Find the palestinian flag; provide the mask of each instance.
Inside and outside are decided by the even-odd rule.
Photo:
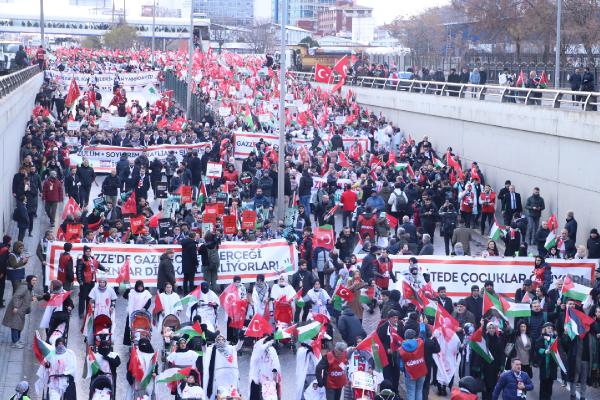
[[[129,258],[126,258],[126,259],[122,266],[120,267],[118,275],[116,279],[116,281],[119,285],[120,290],[125,290],[126,288],[130,283],[130,267]]]
[[[487,312],[491,309],[495,309],[504,319],[507,319],[504,313],[504,307],[502,302],[499,297],[484,290],[483,301],[483,316],[485,316]]]
[[[526,292],[522,298],[521,301],[521,303],[531,303],[533,301],[533,297],[532,299],[530,292]]]
[[[208,196],[207,195],[206,186],[205,188],[204,182],[201,182],[200,188],[197,200],[197,204],[199,207],[202,206],[203,203],[206,202]]]
[[[245,109],[245,114],[244,121],[250,131],[254,131],[255,125],[254,127],[254,122],[252,114],[248,105],[249,104],[246,104]]]
[[[471,337],[469,345],[473,351],[474,351],[488,363],[491,363],[494,359],[488,348],[486,341],[483,335],[482,327],[481,327],[475,331]]]
[[[35,336],[33,342],[33,348],[34,354],[39,363],[42,364],[44,361],[44,359],[55,351],[55,347],[48,343],[42,340],[40,336],[38,331],[36,329]]]
[[[156,381],[158,383],[167,383],[179,381],[186,379],[189,375],[193,367],[187,367],[182,369],[178,368],[170,368],[165,370],[158,375],[157,374]]]
[[[433,163],[434,167],[439,168],[445,168],[446,166],[441,160],[434,156],[433,157]]]
[[[163,308],[162,302],[160,298],[160,294],[157,290],[157,292],[155,296],[154,307],[152,312],[154,325],[156,325],[157,320],[160,313],[164,311],[164,306]]]
[[[174,306],[181,305],[187,305],[185,306],[191,305],[198,302],[199,299],[201,295],[200,294],[200,286],[198,286],[191,292],[175,303]]]
[[[150,383],[152,381],[153,375],[154,372],[157,366],[157,361],[158,353],[154,351],[154,354],[149,356],[151,356],[150,361],[148,365],[148,367],[145,372],[145,374],[140,384],[142,388],[146,388]],[[147,353],[137,353],[139,354],[143,354],[142,358],[143,357],[145,357]]]
[[[592,288],[579,284],[573,281],[571,275],[567,275],[564,280],[561,295],[568,298],[571,298],[578,301],[585,301],[588,297],[592,289]]]
[[[573,308],[567,308],[567,311],[565,315],[565,325],[564,327],[565,331],[572,340],[577,336],[583,339],[585,335],[589,330],[591,325],[594,321],[594,320],[582,312],[577,310]]]
[[[97,374],[100,370],[100,366],[91,347],[92,346],[87,346],[88,348],[87,357],[86,359],[87,369],[84,369],[84,375],[83,377],[84,379],[89,376],[90,378]]]
[[[92,343],[89,341],[93,340],[94,333],[93,330],[93,311],[91,305],[91,303],[88,303],[88,307],[87,310],[81,330],[81,332],[86,339],[87,343]]]
[[[360,302],[363,304],[371,304],[375,297],[375,287],[371,286],[369,286],[369,287],[361,289],[360,294]]]
[[[295,297],[295,301],[296,307],[301,308],[302,308],[305,306],[305,302],[303,299],[303,290],[302,288],[296,293]]]
[[[437,301],[430,300],[425,297],[426,296],[420,296],[423,301],[425,306],[424,307],[424,311],[425,315],[435,318],[437,312],[438,306],[438,305]]]
[[[140,382],[140,386],[144,388],[151,382],[153,373],[157,364],[157,351],[152,354],[140,352],[137,348],[137,346],[132,346],[130,361],[128,367],[129,371],[136,381]]]
[[[186,335],[188,336],[188,340],[192,338],[193,337],[205,337],[205,334],[202,329],[199,322],[197,321],[192,325],[183,327],[176,332],[174,336],[181,336]]]
[[[550,354],[554,360],[561,370],[565,373],[567,372],[566,368],[563,362],[558,349],[558,338],[555,338],[550,346],[549,351],[550,349]]]
[[[531,309],[530,304],[526,302],[524,303],[518,303],[510,300],[504,296],[501,295],[500,299],[503,305],[504,313],[507,317],[531,317]]]
[[[279,328],[275,331],[274,335],[274,339],[277,340],[282,340],[289,339],[297,334],[296,324],[295,324],[291,326],[286,328]]]
[[[550,250],[552,248],[556,246],[557,240],[555,231],[550,231],[550,232],[547,237],[545,242],[544,247],[546,250]]]
[[[321,322],[317,321],[313,321],[305,325],[296,328],[298,337],[298,342],[305,342],[314,338],[320,331],[322,326]]]
[[[372,353],[376,370],[380,372],[386,367],[389,363],[386,351],[376,331],[375,331],[357,345],[356,349],[368,351]]]
[[[501,238],[501,234],[506,232],[506,227],[504,226],[499,225],[496,219],[494,219],[494,223],[491,228],[489,237],[490,239],[495,241],[500,239]]]

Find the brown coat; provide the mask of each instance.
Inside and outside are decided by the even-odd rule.
[[[348,288],[353,294],[353,300],[348,304],[358,319],[362,320],[363,316],[363,308],[360,299],[361,289],[368,286],[366,282],[362,281],[355,283],[353,279],[349,280]]]
[[[26,283],[22,283],[18,287],[9,303],[8,302],[2,324],[7,327],[12,329],[23,330],[25,322],[26,315],[30,313],[32,300],[33,296]],[[16,313],[12,312],[14,308],[18,309]]]

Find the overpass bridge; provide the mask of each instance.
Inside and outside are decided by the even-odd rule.
[[[55,16],[45,16],[44,21],[45,34],[72,36],[102,36],[117,23],[109,16],[77,17]],[[161,39],[189,39],[190,20],[185,18],[169,18],[157,17],[155,25],[155,37]],[[38,34],[40,30],[40,21],[39,16],[30,16],[3,14],[0,20],[0,33],[25,33]],[[137,18],[127,18],[127,24],[135,28],[139,37],[152,38],[152,17],[139,17]],[[194,18],[194,24],[205,28],[208,33],[209,19],[200,19]]]
[[[554,211],[561,222],[568,210],[573,210],[579,225],[578,243],[584,243],[590,229],[600,225],[597,209],[600,204],[600,176],[597,172],[596,162],[600,153],[600,113],[596,111],[600,97],[599,92],[575,92],[558,90],[511,88],[491,85],[449,84],[442,82],[399,80],[360,77],[341,88],[344,95],[349,89],[355,93],[360,104],[377,113],[381,112],[404,132],[418,140],[427,134],[438,153],[444,154],[448,146],[468,164],[477,160],[488,181],[496,191],[502,188],[506,179],[510,179],[525,200],[531,193],[533,187],[539,186],[546,203],[545,219]],[[314,74],[295,72],[296,79],[314,81]],[[314,83],[330,89],[331,85]]]

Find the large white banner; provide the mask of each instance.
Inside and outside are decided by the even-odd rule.
[[[435,290],[440,286],[446,286],[448,296],[456,298],[469,296],[471,285],[477,285],[482,288],[486,280],[494,281],[494,291],[513,297],[518,288],[521,288],[525,279],[532,279],[534,266],[534,258],[528,257],[505,258],[499,257],[480,258],[472,257],[422,256],[417,256],[419,266],[430,273],[432,285]],[[576,282],[588,285],[594,282],[594,271],[598,264],[598,260],[567,260],[549,259],[548,262],[551,266],[554,280],[570,274]],[[399,282],[404,273],[408,273],[408,260],[413,256],[391,256],[394,268],[394,272]],[[358,255],[360,262],[365,255]]]
[[[245,283],[255,282],[257,274],[263,274],[267,280],[275,280],[283,272],[291,274],[297,270],[297,258],[295,246],[282,239],[262,242],[224,242],[219,246],[220,265],[218,276],[218,283],[231,283],[234,276],[239,275]],[[116,286],[116,281],[119,271],[125,260],[129,259],[132,286],[138,280],[142,280],[147,287],[156,287],[160,256],[168,249],[173,248],[175,253],[174,263],[176,276],[178,285],[183,283],[183,275],[181,263],[181,245],[140,245],[107,243],[101,244],[91,244],[73,243],[71,254],[75,261],[83,255],[83,246],[87,244],[92,250],[92,255],[104,266],[108,268],[106,274],[109,285]],[[46,268],[46,281],[57,279],[58,261],[63,251],[64,242],[52,242],[48,249],[48,268]],[[194,278],[197,285],[203,280],[200,265]]]
[[[118,76],[119,81],[126,87],[143,87],[149,85],[153,85],[158,83],[158,71],[153,71],[130,73],[115,73],[91,74],[67,72],[62,72],[55,70],[47,70],[45,73],[50,79],[67,89],[72,78],[74,77],[79,87],[87,87],[93,80],[100,89],[107,90],[112,90],[115,79]]]
[[[279,142],[279,136],[277,135],[258,132],[254,133],[244,132],[235,132],[234,137],[234,156],[238,159],[246,159],[252,150],[256,153],[257,149],[256,145],[262,140],[270,146],[278,146]],[[368,139],[364,137],[342,137],[345,150],[348,149],[356,140],[362,147],[363,151],[368,150]],[[293,138],[292,141],[299,146],[306,146],[310,148],[312,144],[312,139]]]
[[[534,258],[527,257],[507,258],[495,257],[487,258],[429,256],[427,257],[419,257],[419,264],[429,270],[434,288],[441,285],[446,286],[449,296],[469,296],[471,285],[478,285],[481,289],[486,280],[493,280],[495,291],[512,297],[518,288],[522,287],[524,280],[533,278]],[[552,268],[553,279],[564,278],[567,274],[571,275],[576,282],[594,282],[594,271],[598,264],[596,260],[548,260]],[[408,257],[403,257],[402,261],[395,264],[394,271],[405,272],[408,265]]]
[[[79,164],[84,157],[86,157],[97,173],[108,173],[115,167],[120,158],[122,153],[126,153],[129,159],[134,159],[139,156],[145,150],[150,161],[155,158],[164,161],[171,150],[175,151],[175,155],[178,161],[182,161],[184,156],[189,148],[194,149],[201,149],[210,150],[211,144],[207,142],[202,143],[173,145],[162,145],[150,146],[146,148],[138,148],[111,146],[105,145],[83,146],[77,154],[70,154],[71,164]]]

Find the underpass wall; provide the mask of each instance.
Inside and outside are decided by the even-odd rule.
[[[574,210],[578,226],[577,244],[585,244],[591,228],[600,226],[600,177],[598,165],[600,158],[600,113],[563,110],[522,105],[411,93],[352,87],[360,104],[377,113],[381,112],[404,132],[418,141],[426,134],[441,156],[449,146],[463,159],[463,167],[477,160],[488,183],[498,192],[503,186],[505,180],[510,179],[522,197],[523,205],[535,186],[539,186],[546,203],[543,219],[555,212],[562,228],[567,210]]]
[[[0,213],[2,220],[2,232],[6,232],[10,223],[15,202],[12,195],[12,177],[18,170],[21,139],[24,134],[24,128],[31,115],[35,99],[43,80],[43,74],[37,74],[12,92],[0,99],[0,163],[1,167],[0,180]]]

